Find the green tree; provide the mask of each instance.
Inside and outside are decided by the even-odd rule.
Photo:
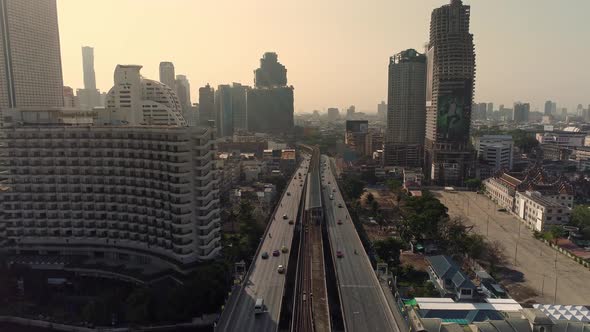
[[[402,187],[402,185],[401,181],[393,179],[388,179],[386,182],[387,187],[391,190],[391,191],[396,193],[400,191]]]
[[[478,189],[481,187],[482,183],[483,182],[479,179],[472,178],[474,179],[469,179],[465,181],[465,186],[473,190]]]
[[[373,200],[371,204],[371,208],[373,215],[377,215],[379,211],[380,207],[380,206],[377,201]]]
[[[398,239],[391,237],[384,240],[375,241],[373,245],[375,252],[380,259],[387,263],[391,267],[395,267],[399,266],[400,262],[400,250],[403,249],[403,243]]]
[[[240,233],[245,237],[246,247],[248,250],[248,252],[253,252],[257,246],[263,233],[262,226],[257,223],[255,218],[253,214],[253,208],[251,204],[247,201],[243,201],[240,205],[239,213],[238,214],[238,218],[240,225]]]
[[[573,209],[571,215],[571,224],[572,224],[577,227],[581,228],[585,227],[590,226],[590,206],[586,205],[576,205]]]
[[[365,186],[365,183],[355,176],[347,175],[343,177],[343,184],[342,188],[347,197],[352,200],[359,199],[362,193]]]

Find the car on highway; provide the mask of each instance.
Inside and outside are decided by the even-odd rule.
[[[254,312],[255,315],[264,313],[264,302],[262,298],[258,298],[255,303]]]
[[[507,209],[503,208],[501,208],[496,211],[500,212],[507,212]]]
[[[338,208],[342,208],[343,207],[342,203],[339,203],[338,206]]]
[[[332,194],[329,196],[330,200],[334,200],[334,195]]]
[[[262,259],[268,259],[269,257],[269,256],[268,252],[263,252],[261,256]]]
[[[281,250],[283,253],[287,253],[288,252],[288,248],[287,247],[283,245],[281,248]]]
[[[294,222],[293,220],[289,220],[288,222],[291,226],[292,224],[293,226]]]
[[[280,256],[280,251],[278,250],[274,250],[272,254],[275,258],[276,257]]]
[[[288,217],[285,213],[283,216],[284,221],[285,220],[289,219],[288,218]]]
[[[342,225],[343,224],[342,220],[339,219],[337,222],[338,225]]]
[[[283,274],[285,271],[285,267],[283,265],[279,265],[277,269],[278,273]]]
[[[336,191],[335,187],[332,191],[334,194]]]
[[[337,258],[343,258],[344,254],[342,251],[338,250],[336,253]]]
[[[287,192],[287,196],[291,196],[291,193],[289,192]]]

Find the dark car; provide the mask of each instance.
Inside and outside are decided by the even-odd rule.
[[[276,257],[280,256],[280,251],[278,250],[274,250],[272,254],[275,258]]]
[[[337,223],[338,225],[342,225],[343,224],[342,220],[338,220]]]
[[[269,256],[268,252],[263,252],[261,256],[262,259],[266,259],[270,257]]]
[[[337,258],[343,258],[344,255],[342,251],[338,250],[336,253]]]

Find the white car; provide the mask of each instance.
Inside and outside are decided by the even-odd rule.
[[[283,274],[285,271],[285,267],[283,265],[279,265],[277,269],[278,273]]]

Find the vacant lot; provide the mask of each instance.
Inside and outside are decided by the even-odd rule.
[[[586,305],[590,304],[590,271],[567,257],[558,253],[540,241],[533,238],[531,231],[521,225],[517,218],[506,212],[497,211],[498,207],[485,196],[470,192],[449,193],[445,192],[436,192],[437,197],[449,208],[449,215],[463,217],[470,224],[475,225],[474,230],[478,233],[487,236],[490,241],[500,241],[509,262],[503,271],[510,280],[507,288],[516,299],[522,301],[534,301],[542,303],[573,304]]]

